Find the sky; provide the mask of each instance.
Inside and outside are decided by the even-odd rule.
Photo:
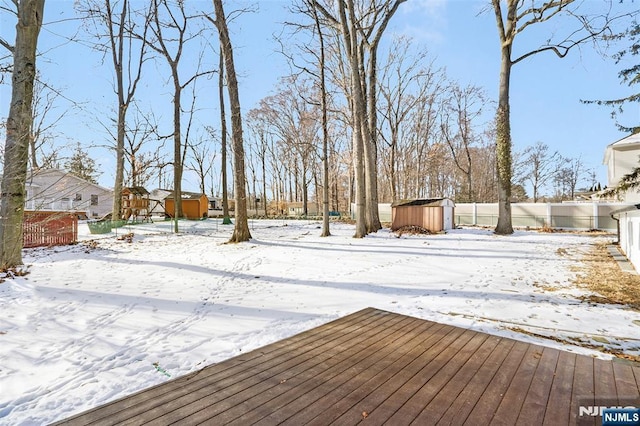
[[[511,98],[512,136],[515,152],[542,141],[565,157],[582,159],[586,168],[593,169],[599,182],[606,184],[606,168],[602,163],[605,147],[625,136],[616,127],[608,108],[581,104],[580,99],[608,99],[629,95],[629,89],[621,85],[617,75],[625,63],[616,65],[610,57],[621,46],[615,46],[605,52],[597,52],[589,44],[561,59],[547,52],[516,64],[512,72]],[[39,42],[43,56],[38,66],[44,79],[60,90],[68,100],[81,105],[81,111],[70,111],[56,126],[59,143],[82,143],[103,170],[98,182],[108,187],[113,186],[114,157],[111,151],[99,148],[111,143],[98,121],[107,122],[115,100],[111,87],[110,63],[102,61],[101,55],[82,44],[66,42],[66,38],[78,30],[78,22],[70,19],[74,17],[72,0],[48,0],[45,7],[45,23]],[[447,74],[464,85],[471,84],[484,88],[492,101],[497,99],[499,68],[499,43],[493,14],[483,10],[488,2],[480,0],[409,0],[400,7],[387,30],[385,42],[395,35],[410,35],[413,39],[415,49],[426,49],[437,66],[446,68]],[[256,106],[258,101],[272,93],[280,78],[290,73],[290,68],[273,35],[282,33],[282,22],[297,19],[287,11],[290,1],[261,1],[254,3],[225,2],[226,7],[251,5],[256,11],[242,14],[229,24],[234,45],[243,113]],[[170,90],[165,66],[159,60],[146,67],[140,94],[141,102],[158,108],[156,114],[162,124],[170,122]],[[199,124],[218,126],[216,78],[198,83]],[[516,53],[538,45],[552,33],[563,31],[561,22],[523,34],[515,46]],[[0,118],[7,115],[10,92],[5,84],[0,89]],[[637,124],[640,119],[640,106],[627,106],[624,121]],[[14,25],[7,15],[1,15],[0,30],[4,36]],[[209,11],[213,8],[208,0],[189,3],[200,10]],[[195,180],[188,173],[182,190],[197,190]],[[217,54],[212,53],[204,58],[204,64],[217,65]],[[634,4],[614,2],[614,7],[631,9]],[[70,102],[61,101],[58,110],[63,111]],[[587,0],[586,7],[593,7],[601,2]]]
[[[496,236],[491,229],[458,229],[435,235],[396,235],[386,228],[362,239],[353,239],[354,225],[332,222],[331,237],[320,237],[320,222],[293,220],[250,220],[252,240],[241,244],[226,244],[233,231],[233,225],[222,225],[220,220],[180,221],[181,234],[172,234],[170,221],[123,227],[109,234],[91,235],[85,222],[79,224],[79,245],[24,250],[24,261],[30,274],[6,279],[0,285],[0,425],[44,425],[183,375],[369,307],[602,358],[611,356],[585,347],[602,347],[640,357],[639,312],[619,305],[592,303],[588,292],[572,282],[586,267],[580,260],[596,244],[609,243],[612,237],[518,230],[511,236]]]

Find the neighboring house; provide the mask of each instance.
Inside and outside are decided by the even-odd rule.
[[[113,191],[96,184],[87,181],[64,171],[56,169],[41,169],[28,176],[26,184],[26,194],[25,209],[35,211],[57,211],[84,212],[88,218],[102,217],[113,210]]]
[[[629,173],[635,168],[640,166],[640,132],[626,137],[611,144],[606,147],[603,163],[608,169],[608,176],[607,187],[611,188],[617,186],[621,178],[625,175]],[[640,202],[640,192],[636,189],[632,189],[620,195],[620,199],[625,202],[636,203]]]

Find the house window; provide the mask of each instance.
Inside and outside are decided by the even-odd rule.
[[[82,195],[81,193],[77,193],[76,192],[74,201],[82,201]]]
[[[91,206],[97,206],[98,204],[98,195],[92,194],[91,197]]]

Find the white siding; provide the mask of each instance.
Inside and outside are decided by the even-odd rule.
[[[89,182],[59,170],[50,169],[40,171],[28,178],[27,185],[27,199],[24,207],[28,210],[84,211],[90,217],[100,217],[112,211],[113,199],[113,191]]]
[[[633,210],[619,214],[620,224],[620,248],[627,257],[637,271],[640,271],[640,210]]]

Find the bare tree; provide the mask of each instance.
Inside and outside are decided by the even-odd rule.
[[[350,81],[348,97],[352,113],[356,184],[356,203],[358,211],[356,219],[356,237],[362,237],[370,232],[374,232],[381,228],[378,211],[377,170],[377,107],[376,103],[377,83],[377,52],[382,36],[395,12],[404,0],[385,0],[370,2],[363,2],[352,0],[339,0],[336,5],[338,10],[335,15],[326,7],[315,1],[316,6],[329,26],[341,35],[350,76]],[[365,208],[365,217],[360,219],[360,208]],[[358,225],[358,219],[363,220],[365,225]],[[359,195],[358,190],[364,191],[364,195]],[[365,179],[361,185],[360,178]],[[363,171],[359,170],[362,165]]]
[[[238,86],[234,62],[232,44],[229,36],[226,18],[221,0],[213,0],[216,18],[213,22],[217,29],[224,58],[225,68],[227,76],[227,86],[231,111],[231,117],[234,165],[234,187],[236,222],[230,242],[241,242],[250,240],[251,236],[248,224],[246,195],[245,186],[246,181],[245,172],[242,120]]]
[[[36,73],[36,53],[38,37],[43,18],[44,0],[23,0],[16,3],[18,14],[15,44],[12,48],[13,58],[12,95],[6,127],[6,137],[4,153],[4,164],[0,198],[0,269],[12,268],[22,264],[24,203],[29,151],[33,116],[33,90]]]
[[[260,172],[262,177],[262,194],[264,213],[264,217],[268,216],[267,189],[267,183],[268,179],[267,172],[267,158],[270,153],[269,144],[269,139],[271,135],[269,124],[265,116],[265,111],[261,109],[251,109],[247,115],[247,121],[249,130],[254,136],[254,143],[252,149],[256,156],[259,163]],[[273,190],[274,198],[276,202],[276,192]],[[273,163],[278,163],[278,161],[273,161]],[[276,176],[272,176],[273,181]]]
[[[60,112],[56,111],[58,107],[57,103],[61,96],[60,92],[52,89],[49,85],[42,82],[37,77],[34,83],[32,135],[29,152],[30,166],[32,170],[55,167],[58,159],[59,146],[57,150],[53,147],[55,136],[54,129],[56,125],[66,114],[68,110]]]
[[[309,80],[300,75],[283,78],[277,92],[273,95],[263,99],[259,103],[260,107],[250,112],[249,116],[252,123],[258,123],[251,126],[258,134],[258,138],[268,132],[278,138],[283,147],[281,154],[281,159],[293,175],[292,182],[295,186],[295,193],[290,201],[302,201],[304,214],[308,213],[310,186],[316,167],[319,126],[321,122],[320,113],[316,104],[310,100],[314,95],[314,90]]]
[[[378,87],[381,97],[378,108],[381,117],[379,135],[384,143],[378,148],[385,160],[383,164],[389,182],[388,187],[391,201],[397,201],[399,197],[399,180],[398,171],[399,153],[411,133],[407,128],[410,124],[412,112],[417,108],[424,107],[424,100],[429,97],[438,97],[442,89],[442,84],[445,76],[441,70],[434,69],[433,62],[428,64],[423,63],[427,56],[426,49],[413,57],[410,52],[412,40],[404,37],[395,38],[389,49],[386,64],[382,69],[382,73]]]
[[[457,83],[452,83],[447,90],[449,96],[444,103],[441,118],[441,129],[443,138],[449,147],[455,166],[464,177],[464,190],[455,200],[459,202],[476,202],[472,174],[474,167],[472,160],[474,148],[479,139],[479,132],[475,131],[479,125],[478,120],[482,120],[482,114],[488,103],[487,97],[479,86],[469,85],[461,88]]]
[[[580,156],[576,158],[561,158],[558,168],[554,176],[554,183],[556,187],[556,197],[561,201],[568,199],[569,200],[574,200],[578,184],[584,178],[584,174],[588,171],[584,170],[584,165]]]
[[[155,173],[155,169],[161,164],[165,163],[163,156],[160,152],[160,146],[154,151],[143,150],[148,146],[150,141],[156,138],[157,134],[157,125],[153,114],[145,114],[136,107],[136,113],[132,120],[128,120],[125,135],[125,155],[124,182],[128,182],[128,186],[145,186]]]
[[[631,15],[627,14],[611,17],[608,12],[598,15],[589,15],[580,11],[585,6],[584,2],[573,0],[532,0],[528,1],[516,0],[492,0],[491,4],[495,16],[501,49],[501,61],[498,106],[496,114],[496,145],[497,169],[499,185],[499,215],[495,233],[500,234],[513,234],[511,215],[510,196],[512,180],[512,147],[510,123],[510,103],[509,99],[511,70],[514,65],[532,56],[545,52],[552,52],[562,59],[572,50],[590,40],[595,40],[609,33],[612,21]],[[528,29],[532,32],[539,28],[538,24],[547,23],[551,20],[556,21],[564,17],[563,25],[557,38],[554,33],[542,46],[525,52],[514,58],[514,44],[517,37]],[[611,12],[610,1],[603,1],[603,9]]]
[[[173,3],[168,0],[153,0],[152,23],[149,27],[154,36],[154,40],[148,45],[164,58],[170,69],[171,79],[173,86],[173,131],[170,136],[173,140],[173,161],[174,171],[173,186],[175,200],[174,215],[174,232],[178,232],[178,218],[183,217],[182,204],[182,189],[183,161],[186,151],[186,143],[183,144],[182,110],[182,94],[183,90],[201,76],[213,73],[212,69],[201,71],[201,55],[194,73],[187,77],[181,76],[180,65],[187,43],[201,36],[202,30],[189,32],[189,23],[194,17],[187,14],[184,2],[180,1]],[[193,116],[193,106],[190,111],[190,121]]]
[[[197,174],[199,181],[200,192],[206,195],[206,182],[208,177],[212,172],[215,157],[215,153],[212,153],[209,145],[204,138],[198,138],[197,142],[188,143],[189,151],[188,159],[191,160],[185,165],[189,169]]]
[[[88,20],[89,31],[94,33],[97,43],[94,48],[110,56],[115,77],[114,90],[118,102],[115,139],[116,167],[114,185],[114,195],[112,213],[113,219],[121,217],[125,159],[125,144],[127,124],[127,113],[134,99],[137,88],[142,75],[142,67],[147,58],[147,32],[150,22],[151,9],[141,10],[132,10],[129,0],[124,0],[120,3],[116,0],[85,0],[77,6],[79,10]]]
[[[553,179],[557,172],[562,158],[557,151],[550,152],[549,145],[539,142],[534,145],[526,148],[521,157],[523,164],[523,181],[528,181],[532,187],[533,193],[533,203],[537,202],[540,196],[540,192],[543,187]]]
[[[318,53],[313,52],[314,49],[307,49],[315,58],[317,62],[318,72],[309,72],[318,80],[321,114],[322,140],[322,179],[323,197],[322,202],[323,222],[321,234],[322,237],[330,236],[329,215],[329,158],[328,154],[329,146],[328,99],[327,88],[325,35],[323,31],[322,23],[320,13],[313,0],[303,0],[304,7],[303,13],[309,15],[313,20],[313,33],[318,39]]]

